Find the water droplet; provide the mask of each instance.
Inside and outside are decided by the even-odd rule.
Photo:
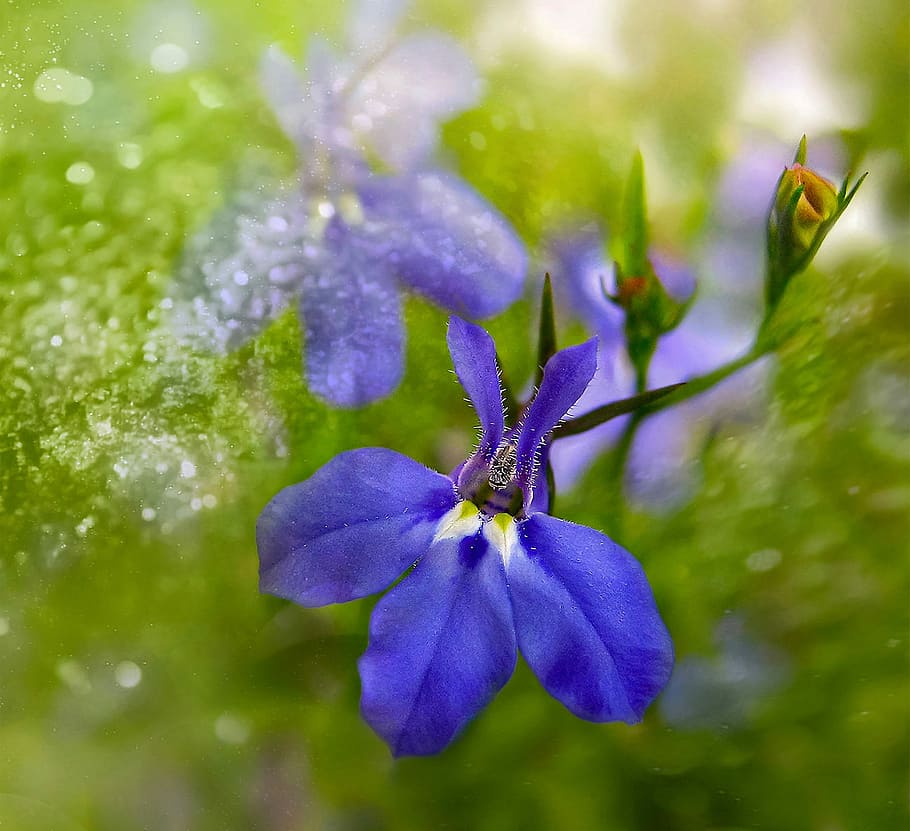
[[[78,536],[85,537],[90,529],[94,527],[95,521],[94,516],[86,516],[76,527],[76,532]]]
[[[58,347],[62,345],[63,341],[62,337],[59,335],[54,335],[50,340],[51,346]]]
[[[61,102],[73,106],[78,106],[87,102],[93,94],[93,84],[89,79],[60,67],[52,67],[42,71],[35,81],[33,88],[33,92],[38,99],[47,103],[56,103]]]
[[[180,476],[183,478],[191,478],[195,476],[196,472],[196,467],[190,460],[185,460],[181,462],[180,471]]]
[[[115,669],[114,674],[116,683],[122,688],[129,689],[136,687],[142,681],[142,670],[137,664],[131,661],[121,661]]]
[[[128,169],[135,169],[141,165],[143,158],[143,152],[141,146],[135,143],[125,142],[119,144],[116,153],[118,161],[122,166]]]
[[[157,514],[156,510],[153,508],[147,507],[142,509],[141,513],[142,519],[148,522],[152,521],[156,518]]]
[[[221,86],[211,81],[204,79],[198,78],[191,81],[190,86],[194,90],[201,105],[209,109],[217,109],[223,107],[226,101],[226,95]]]
[[[72,184],[83,185],[90,183],[94,178],[95,172],[92,166],[86,162],[79,161],[72,164],[67,170],[65,175],[67,180]]]
[[[244,743],[248,740],[250,733],[250,725],[246,720],[229,713],[224,713],[217,718],[215,723],[214,730],[216,737],[224,743],[239,745]]]
[[[167,74],[177,73],[185,69],[189,62],[189,56],[186,50],[174,43],[163,43],[152,49],[149,59],[151,65],[156,71]]]

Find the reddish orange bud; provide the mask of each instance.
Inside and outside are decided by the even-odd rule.
[[[648,285],[648,281],[646,277],[625,277],[618,287],[617,298],[621,306],[625,308],[636,298],[641,296],[646,292]]]
[[[797,162],[785,170],[780,182],[776,198],[775,207],[778,217],[783,216],[797,188],[803,188],[795,207],[790,233],[797,247],[806,250],[811,246],[820,225],[834,215],[838,208],[838,195],[834,184]]]

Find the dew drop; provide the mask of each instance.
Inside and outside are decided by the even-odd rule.
[[[189,56],[186,50],[174,43],[162,43],[152,50],[149,58],[152,68],[159,72],[166,74],[171,74],[179,72],[186,68],[189,62]]]
[[[128,169],[135,169],[141,165],[143,158],[143,151],[139,144],[129,142],[125,142],[118,145],[116,153],[118,161],[122,166]]]
[[[224,713],[217,718],[215,723],[214,730],[216,737],[224,743],[238,745],[245,743],[248,739],[250,734],[250,726],[247,721],[235,715],[228,713]]]
[[[89,184],[94,178],[95,172],[92,166],[86,162],[79,161],[72,164],[67,170],[65,175],[67,180],[72,184],[83,185]]]
[[[78,106],[85,103],[93,96],[93,84],[89,79],[60,67],[51,67],[41,72],[35,81],[33,88],[33,92],[38,99],[47,103],[63,103],[73,106]]]
[[[142,679],[142,670],[137,664],[131,661],[122,661],[116,667],[114,673],[115,680],[118,685],[125,689],[131,689],[139,685]]]

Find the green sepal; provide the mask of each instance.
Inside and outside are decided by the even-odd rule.
[[[543,375],[543,371],[547,363],[557,350],[557,345],[553,296],[550,274],[546,272],[541,297],[540,314],[538,336],[538,345],[537,368],[535,376],[535,386],[539,388]]]
[[[647,266],[648,236],[647,213],[643,159],[640,151],[636,151],[631,163],[625,186],[619,248],[615,253],[617,259],[622,263],[622,274],[633,276],[643,275]],[[617,288],[621,285],[617,275]]]

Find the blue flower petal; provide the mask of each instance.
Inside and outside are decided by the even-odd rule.
[[[516,662],[515,634],[502,560],[488,545],[484,536],[480,533],[460,539],[451,538],[438,541],[412,572],[377,604],[371,619],[369,646],[359,663],[363,689],[361,711],[366,721],[389,745],[394,755],[427,755],[440,752],[481,709],[485,707],[511,676]]]
[[[327,44],[314,38],[310,46],[305,76],[300,72],[294,62],[276,45],[271,45],[260,61],[260,85],[264,95],[284,132],[294,143],[308,166],[318,162],[320,146],[327,138],[328,97],[331,92],[332,75],[335,71],[335,60]]]
[[[517,480],[525,490],[528,504],[533,486],[533,479],[540,465],[539,452],[548,435],[580,397],[593,376],[597,366],[597,340],[593,339],[582,344],[559,351],[547,362],[539,389],[522,421],[518,440],[517,453],[518,458]]]
[[[543,514],[535,514],[519,525],[519,544],[512,547],[507,568],[519,649],[545,688],[577,716],[594,721],[622,720],[631,724],[640,720],[643,712],[668,681],[673,665],[672,643],[640,564],[626,551],[600,532]]]
[[[265,193],[253,188],[241,190],[227,207],[217,214],[207,226],[192,238],[179,265],[179,294],[174,323],[180,337],[222,350],[237,347],[266,327],[298,294],[305,272],[301,254],[309,239],[307,205],[299,189],[292,184],[274,192]]]
[[[346,29],[346,40],[349,51],[365,60],[371,59],[388,47],[401,23],[401,19],[410,4],[410,0],[359,0],[353,4],[349,14]]]
[[[491,337],[484,329],[454,316],[449,319],[447,342],[458,379],[469,397],[480,420],[483,433],[480,448],[483,453],[496,449],[501,441],[504,429],[503,403],[495,345]]]
[[[403,370],[403,327],[401,317],[399,290],[386,262],[377,255],[369,240],[357,232],[334,220],[326,232],[322,255],[304,280],[301,304],[305,345],[305,362],[308,384],[313,391],[337,406],[354,407],[369,403],[390,393],[399,383]]]
[[[359,598],[386,588],[429,548],[439,519],[457,503],[451,480],[398,453],[382,448],[364,448],[340,454],[303,482],[282,490],[264,509],[257,524],[261,590],[312,607]]]
[[[427,172],[410,176],[386,177],[374,176],[364,180],[359,191],[367,216],[375,222],[394,253],[397,275],[410,286],[446,308],[464,317],[485,317],[499,312],[520,296],[528,260],[522,244],[502,215],[472,189],[454,177],[438,172]]]
[[[572,312],[583,321],[589,330],[598,334],[602,344],[608,344],[616,348],[624,347],[624,311],[605,297],[605,291],[615,293],[614,264],[606,259],[605,245],[600,230],[595,226],[588,226],[577,234],[560,238],[551,243],[553,280],[558,300],[563,300]]]
[[[413,170],[429,156],[436,147],[440,121],[450,118],[475,103],[480,86],[472,61],[454,39],[440,34],[426,33],[406,37],[362,70],[360,81],[345,98],[345,124],[349,125],[360,143],[395,171]]]

